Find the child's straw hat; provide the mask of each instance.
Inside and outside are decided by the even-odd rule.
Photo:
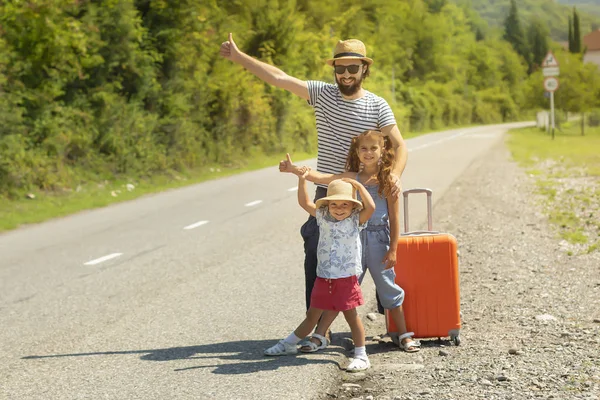
[[[340,179],[336,179],[331,182],[328,186],[327,192],[327,196],[316,201],[316,207],[319,208],[323,206],[326,206],[329,201],[348,201],[354,203],[355,208],[360,210],[363,206],[361,202],[357,200],[355,188],[351,184]]]
[[[374,61],[366,56],[366,48],[363,42],[359,40],[355,39],[349,39],[344,41],[340,40],[336,45],[334,51],[334,57],[325,61],[331,66],[333,67],[334,61],[342,59],[357,59],[365,61],[370,66]]]

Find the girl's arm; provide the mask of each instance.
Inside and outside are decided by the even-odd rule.
[[[363,224],[367,222],[375,210],[375,204],[373,199],[366,188],[359,182],[354,179],[350,178],[342,178],[342,180],[352,184],[354,188],[358,191],[361,197],[363,205],[363,209],[359,212],[359,223]]]
[[[332,181],[336,179],[340,179],[346,177],[355,177],[356,173],[351,172],[347,172],[340,174],[331,174],[321,173],[317,171],[312,170],[307,166],[298,166],[294,165],[289,154],[290,153],[286,153],[286,160],[280,161],[279,168],[280,172],[291,173],[299,176],[302,175],[308,170],[308,175],[305,177],[308,181],[321,184],[328,184]]]
[[[381,262],[386,264],[385,269],[393,268],[396,263],[396,258],[397,244],[400,233],[400,224],[399,199],[393,196],[387,196],[388,215],[390,228],[390,242],[389,249]]]
[[[298,202],[300,206],[308,212],[312,217],[316,216],[316,208],[315,204],[311,200],[308,193],[306,186],[306,176],[308,173],[308,171],[303,174],[304,175],[299,176],[298,187]]]

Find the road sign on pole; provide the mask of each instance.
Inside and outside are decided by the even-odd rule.
[[[554,91],[551,91],[550,93],[550,97],[551,115],[551,129],[552,139],[554,139],[555,120],[554,109]]]
[[[558,78],[553,76],[549,76],[544,79],[544,84],[543,82],[544,89],[548,92],[553,92],[557,90],[559,86],[559,82]]]
[[[549,76],[558,76],[559,74],[559,67],[544,67],[542,70],[544,76],[548,77]]]
[[[554,139],[555,118],[554,109],[554,92],[559,88],[559,82],[557,77],[559,74],[559,65],[557,60],[552,51],[548,51],[541,65],[543,69],[543,76],[546,77],[543,84],[544,88],[550,95],[550,112],[552,139]]]
[[[548,51],[542,63],[542,67],[544,68],[551,67],[559,67],[558,61],[556,59],[552,51]]]

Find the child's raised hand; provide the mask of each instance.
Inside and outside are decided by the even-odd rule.
[[[357,186],[358,182],[354,179],[346,177],[341,178],[342,181],[349,183],[354,187],[357,188]]]
[[[302,179],[306,179],[311,169],[309,167],[305,166],[304,166],[298,169],[298,176],[302,178]]]
[[[307,166],[302,166],[300,167],[295,167],[295,171],[294,172],[299,176],[303,176],[301,177],[306,178],[311,170],[311,168]]]
[[[289,154],[290,153],[286,153],[286,160],[281,160],[279,164],[279,168],[280,172],[291,173],[299,174],[296,167],[293,163]]]

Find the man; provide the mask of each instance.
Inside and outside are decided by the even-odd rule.
[[[362,83],[369,74],[373,60],[367,57],[365,45],[361,41],[353,39],[338,42],[334,50],[334,56],[326,62],[333,67],[336,85],[318,81],[304,81],[288,75],[280,69],[255,59],[239,50],[229,32],[228,40],[221,44],[220,55],[240,65],[265,82],[279,88],[284,89],[306,100],[315,110],[318,139],[317,172],[337,174],[344,172],[346,159],[352,138],[366,130],[378,130],[390,137],[395,150],[396,160],[394,172],[398,191],[394,195],[400,194],[400,177],[405,168],[408,152],[389,105],[385,100],[362,88]],[[309,308],[312,289],[316,278],[317,257],[316,253],[319,235],[319,231],[315,218],[311,216],[300,230],[305,243],[305,267],[306,307]],[[326,196],[326,186],[318,185],[314,201]],[[280,169],[285,169],[286,160],[281,162]]]

